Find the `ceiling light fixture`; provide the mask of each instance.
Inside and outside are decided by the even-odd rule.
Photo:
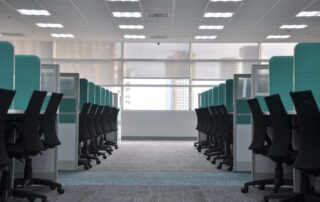
[[[242,0],[209,0],[212,2],[240,2],[244,0]]]
[[[195,39],[215,39],[218,37],[214,35],[211,36],[195,36]]]
[[[284,25],[280,26],[280,29],[303,29],[307,27],[309,25]]]
[[[265,38],[269,39],[286,39],[291,37],[291,35],[270,35]]]
[[[204,29],[211,30],[221,30],[225,27],[222,25],[200,25],[199,28],[201,30],[206,30]]]
[[[228,18],[233,16],[233,13],[231,12],[206,12],[204,15],[205,18]]]
[[[132,17],[134,18],[138,18],[142,17],[142,16],[141,12],[114,12],[112,13],[114,17],[124,17],[128,18]]]
[[[53,37],[58,38],[72,38],[76,37],[72,34],[58,34],[54,33],[56,34],[49,34]]]
[[[38,27],[45,28],[62,28],[65,27],[61,24],[53,23],[38,23],[36,24]]]
[[[320,16],[320,11],[301,11],[303,12],[299,12],[296,16],[297,17],[311,17]]]
[[[147,37],[144,35],[124,35],[123,37],[126,39],[144,39]]]
[[[21,9],[16,10],[21,14],[24,15],[29,15],[44,16],[50,16],[50,15],[49,11],[45,10],[37,10]]]
[[[144,29],[144,26],[142,25],[119,25],[119,28],[122,29]]]

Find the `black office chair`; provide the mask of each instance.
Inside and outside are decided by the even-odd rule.
[[[116,142],[109,141],[107,137],[111,131],[111,129],[109,127],[109,119],[111,118],[111,114],[112,108],[108,106],[104,106],[104,108],[102,114],[100,125],[103,132],[103,137],[102,135],[100,144],[103,145],[107,146],[111,152],[113,151],[111,147],[115,147],[113,148],[118,149],[118,146]]]
[[[274,187],[273,192],[277,193],[280,187],[281,186],[286,185],[293,186],[293,179],[285,179],[283,175],[283,164],[292,165],[294,161],[296,153],[293,149],[292,144],[292,121],[288,115],[279,95],[277,94],[265,97],[265,100],[270,113],[271,122],[271,126],[273,133],[272,139],[272,143],[270,147],[267,155],[276,165],[275,170]],[[267,201],[270,199],[281,199],[284,194],[272,194],[264,197],[264,200]]]
[[[45,150],[40,138],[39,131],[39,124],[41,107],[46,96],[47,92],[43,91],[34,91],[32,95],[21,122],[16,125],[16,130],[19,135],[14,143],[7,145],[7,149],[9,157],[24,160],[25,162],[25,171],[31,172],[32,164],[31,157],[39,154]],[[42,201],[46,201],[47,197],[43,195],[32,192],[22,194],[22,197],[26,197],[30,200],[34,200],[39,197]],[[30,179],[21,179],[14,182],[22,185],[21,188],[25,188],[26,186],[30,184]],[[30,173],[25,173],[25,175],[30,176]]]
[[[262,110],[256,97],[252,99],[249,99],[248,102],[251,112],[253,121],[253,135],[251,144],[249,147],[250,150],[252,150],[254,154],[263,155],[263,156],[267,156],[271,142],[270,137],[269,137],[267,132],[268,122],[269,122],[263,114]],[[272,178],[270,179],[265,179],[257,180],[245,183],[241,190],[242,193],[246,193],[248,192],[249,186],[258,185],[259,189],[264,189],[265,185],[273,185],[274,183],[274,179]]]
[[[280,201],[285,202],[293,202],[300,201],[298,202],[311,201],[320,201],[320,197],[319,194],[316,194],[310,185],[309,176],[320,176],[320,146],[320,134],[319,136],[320,128],[320,112],[314,97],[311,91],[301,91],[299,92],[291,92],[290,94],[294,104],[297,113],[299,128],[299,146],[297,155],[294,164],[294,168],[300,170],[301,174],[301,181],[303,186],[301,186],[301,193],[292,194],[292,196],[286,198]]]
[[[61,144],[61,143],[58,137],[56,129],[57,111],[63,96],[63,94],[57,93],[52,93],[45,112],[43,116],[40,117],[40,134],[43,134],[44,138],[42,141],[43,147],[44,145],[44,150],[52,149]],[[57,189],[58,194],[63,194],[64,190],[61,184],[53,181],[53,180],[33,178],[32,173],[32,158],[26,158],[25,168],[24,173],[24,177],[21,179],[15,179],[15,186],[19,185],[25,187],[33,185],[44,185],[50,187],[51,190]]]
[[[113,150],[110,146],[106,144],[105,139],[106,133],[103,126],[103,118],[105,107],[101,105],[99,105],[98,108],[97,113],[95,117],[95,126],[97,133],[99,132],[97,143],[97,146],[96,146],[99,150],[103,150],[109,154],[110,155],[112,154]]]

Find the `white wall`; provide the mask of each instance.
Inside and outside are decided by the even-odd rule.
[[[195,129],[196,125],[196,115],[194,111],[123,111],[122,114],[122,137],[198,137]]]

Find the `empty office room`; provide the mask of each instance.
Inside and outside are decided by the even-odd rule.
[[[320,202],[320,0],[0,0],[0,202],[248,202]]]

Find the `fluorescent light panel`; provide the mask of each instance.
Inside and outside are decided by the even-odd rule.
[[[311,17],[320,16],[320,11],[301,11],[303,12],[299,12],[296,16],[297,17]]]
[[[199,28],[201,30],[207,29],[208,30],[220,30],[224,28],[224,26],[222,25],[200,25]]]
[[[55,34],[49,34],[53,37],[58,38],[74,38],[74,35],[72,34],[59,34],[53,33]]]
[[[119,25],[119,28],[122,29],[144,29],[144,26],[142,25]]]
[[[209,0],[212,2],[240,2],[244,0],[242,0]]]
[[[205,18],[228,18],[233,16],[233,13],[231,12],[206,12],[204,15]]]
[[[113,17],[123,17],[130,18],[130,17],[134,18],[138,18],[142,17],[142,16],[141,12],[113,12]]]
[[[211,36],[195,36],[195,39],[215,39],[218,37],[214,35]]]
[[[49,11],[45,10],[37,10],[23,9],[19,9],[17,10],[20,14],[25,15],[29,15],[44,16],[50,16],[50,15]]]
[[[45,28],[63,28],[63,25],[62,24],[52,23],[38,23],[36,24],[38,27]]]
[[[291,35],[271,35],[267,36],[267,39],[286,39],[291,37]]]
[[[284,25],[280,26],[280,29],[303,29],[307,27],[309,25]]]
[[[126,39],[144,39],[147,37],[144,35],[124,35],[123,37]]]

